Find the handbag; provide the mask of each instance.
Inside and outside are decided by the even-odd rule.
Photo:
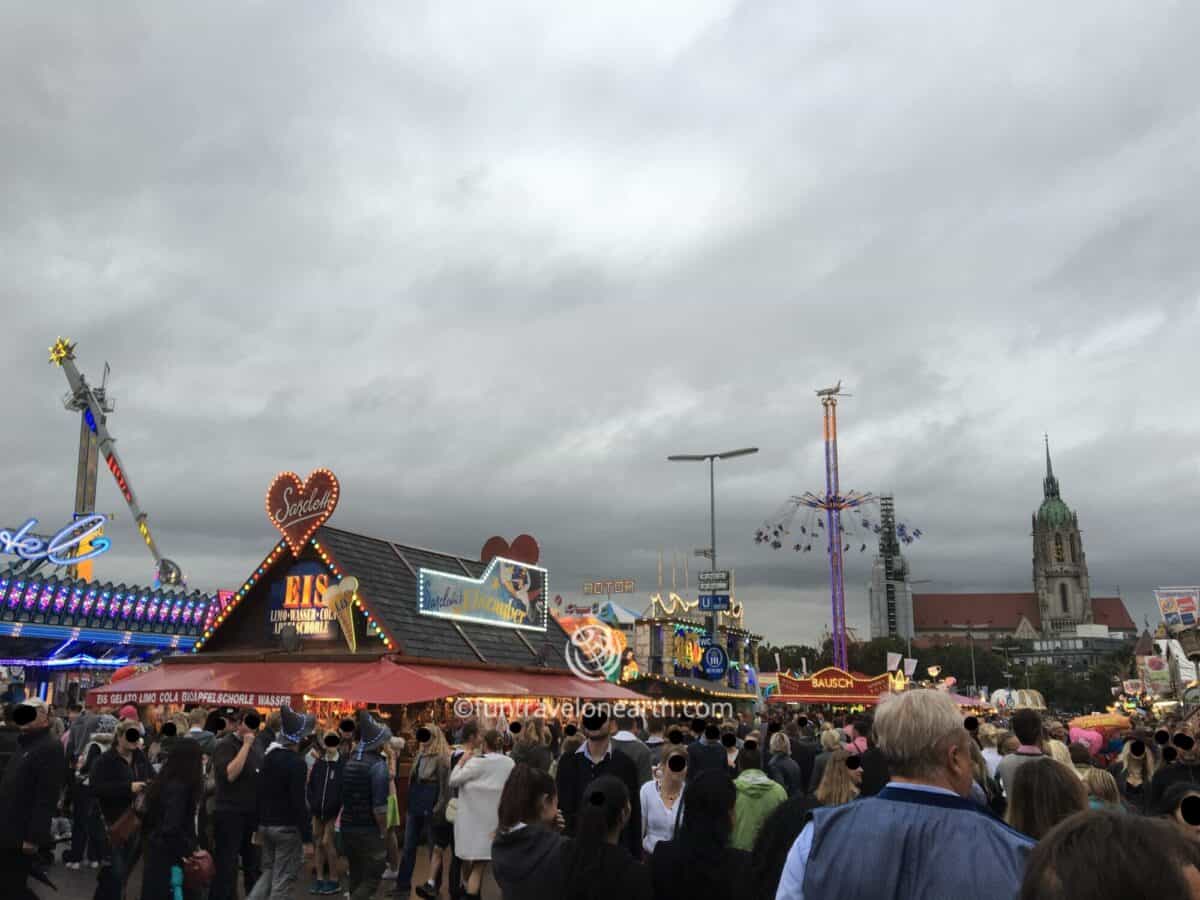
[[[455,797],[448,800],[444,812],[444,816],[447,823],[454,823],[457,817],[458,809],[458,798]]]
[[[107,826],[108,837],[110,845],[115,848],[120,848],[126,845],[141,828],[142,797],[140,794],[134,801],[112,824]]]
[[[183,860],[182,866],[185,889],[200,889],[208,887],[215,875],[215,864],[210,854],[204,850],[198,850]]]

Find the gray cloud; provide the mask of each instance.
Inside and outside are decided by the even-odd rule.
[[[297,3],[186,9],[134,3],[99,13],[25,5],[0,11],[0,167],[4,410],[3,519],[65,520],[72,497],[77,424],[57,404],[66,384],[43,360],[56,333],[79,339],[81,368],[95,378],[107,358],[119,407],[110,423],[162,548],[202,587],[236,586],[272,543],[260,498],[276,470],[334,467],[344,488],[336,525],[469,554],[493,533],[539,535],[555,587],[618,574],[653,585],[659,548],[684,552],[707,541],[707,496],[703,469],[665,464],[667,453],[757,444],[764,452],[721,468],[718,501],[721,560],[736,567],[752,625],[775,640],[816,639],[827,619],[822,560],[756,548],[752,531],[788,494],[821,487],[820,410],[810,391],[842,377],[856,396],[842,407],[843,484],[896,495],[899,512],[929,535],[910,553],[915,575],[937,589],[1029,589],[1029,516],[1041,499],[1041,434],[1049,430],[1066,499],[1079,513],[1095,591],[1121,590],[1139,622],[1155,584],[1194,583],[1199,433],[1189,367],[1200,325],[1197,63],[1192,48],[1200,13],[1185,4],[1035,4],[708,3],[586,11],[525,2],[494,10]],[[121,513],[104,578],[144,582],[150,567],[112,484],[101,482],[100,509]],[[863,627],[869,553],[848,568],[850,618]]]

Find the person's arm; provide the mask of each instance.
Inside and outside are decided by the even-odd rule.
[[[559,761],[556,776],[556,781],[559,810],[563,817],[564,823],[563,833],[568,836],[573,835],[578,801],[578,793],[573,756],[564,755]]]
[[[811,821],[804,827],[788,854],[776,894],[776,900],[804,900],[803,888],[808,856],[811,851],[813,836],[813,825]]]
[[[235,783],[240,776],[253,747],[255,736],[254,732],[248,732],[242,735],[242,746],[234,757],[225,768],[228,783]]]
[[[387,820],[388,800],[390,788],[389,784],[392,780],[387,762],[382,760],[372,767],[370,777],[371,781],[372,809],[381,836],[387,834]]]
[[[30,848],[43,847],[51,843],[51,820],[55,814],[65,772],[65,755],[59,745],[53,744],[50,751],[39,755],[37,762],[31,767],[35,780],[32,802],[23,847]]]
[[[640,792],[637,767],[632,760],[628,760],[625,782],[630,795],[630,818],[626,827],[626,845],[635,860],[641,860],[641,836],[642,830]]]
[[[296,818],[296,823],[302,838],[302,844],[311,845],[313,841],[311,819],[307,807],[307,780],[308,770],[303,758],[297,755],[298,765],[293,764],[290,774],[290,788],[292,811]]]
[[[447,778],[450,788],[458,788],[480,776],[481,766],[471,764],[474,758],[467,752]]]
[[[643,847],[647,836],[648,826],[648,816],[644,813],[652,799],[652,795],[648,792],[656,789],[652,783],[648,782],[642,785],[640,792],[640,804],[643,811],[640,830]]]
[[[438,783],[438,797],[433,812],[435,816],[444,817],[446,807],[450,796],[449,771],[449,759],[443,755],[438,761],[436,771]]]

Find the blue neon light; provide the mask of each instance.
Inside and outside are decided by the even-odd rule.
[[[38,520],[31,518],[15,532],[0,528],[0,553],[15,555],[27,561],[45,559],[56,565],[70,565],[98,557],[110,549],[111,541],[106,537],[95,537],[92,542],[92,549],[88,552],[74,557],[69,552],[90,536],[100,533],[107,520],[107,516],[96,514],[84,517],[65,527],[53,537],[46,541],[30,533]]]
[[[7,666],[40,667],[54,668],[74,666],[83,666],[103,668],[118,668],[129,663],[129,657],[109,658],[96,658],[86,654],[79,654],[73,657],[58,659],[54,658],[38,659],[0,658],[0,665]]]
[[[62,640],[69,636],[74,635],[77,641],[84,643],[93,642],[108,644],[121,644],[138,646],[178,648],[185,651],[191,649],[198,637],[188,635],[150,634],[135,631],[121,632],[108,629],[80,628],[13,622],[0,622],[0,636],[13,636],[53,639]]]

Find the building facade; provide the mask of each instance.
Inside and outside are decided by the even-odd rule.
[[[1054,473],[1047,443],[1042,503],[1032,517],[1032,591],[1007,593],[913,593],[908,580],[909,569],[899,550],[890,504],[882,508],[880,550],[873,569],[870,596],[872,638],[892,636],[907,639],[911,636],[917,645],[952,641],[1044,641],[1040,656],[1053,657],[1056,650],[1069,650],[1084,656],[1108,643],[1136,639],[1136,627],[1120,597],[1093,597],[1078,517],[1062,499],[1059,481]],[[1053,642],[1060,638],[1071,641],[1065,646]]]

